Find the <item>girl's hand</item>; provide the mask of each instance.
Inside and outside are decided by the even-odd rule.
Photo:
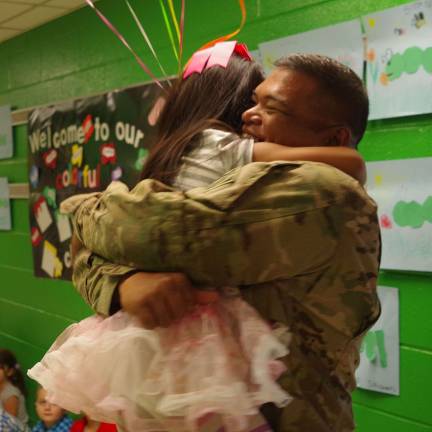
[[[195,290],[186,275],[179,273],[153,273],[137,272],[127,278],[121,282],[118,288],[119,290],[120,304],[123,310],[137,317],[141,322],[144,328],[151,329],[158,327],[166,327],[180,319],[190,311],[196,303]]]
[[[281,160],[288,161],[302,161],[321,162],[335,167],[354,178],[363,185],[366,181],[366,165],[361,155],[355,150],[349,147],[337,146],[309,147],[289,147],[282,145],[266,142],[259,142],[254,144],[253,160],[257,162],[269,162]]]

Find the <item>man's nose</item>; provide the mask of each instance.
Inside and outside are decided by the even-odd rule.
[[[245,111],[242,116],[242,120],[244,124],[252,124],[256,125],[261,124],[261,118],[258,111],[257,106],[255,106]]]

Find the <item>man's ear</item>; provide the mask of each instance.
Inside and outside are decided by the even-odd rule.
[[[345,126],[337,126],[329,130],[328,140],[326,144],[328,146],[334,146],[349,147],[351,146],[352,134],[349,128]]]

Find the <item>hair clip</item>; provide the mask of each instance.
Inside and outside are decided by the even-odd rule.
[[[185,79],[193,73],[203,73],[201,72],[214,66],[220,66],[226,68],[231,56],[235,53],[241,57],[249,61],[253,60],[245,44],[238,43],[237,41],[227,41],[225,42],[217,42],[214,46],[197,51],[193,54],[186,66],[183,75],[183,79]]]

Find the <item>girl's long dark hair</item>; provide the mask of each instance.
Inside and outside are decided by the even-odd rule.
[[[6,375],[6,370],[5,375],[8,380],[15,386],[19,389],[25,397],[27,393],[24,380],[24,377],[20,368],[18,364],[15,355],[11,351],[4,349],[0,349],[0,367],[6,368],[12,372],[10,376]]]
[[[165,105],[158,121],[158,136],[155,144],[149,154],[142,172],[141,178],[153,178],[168,184],[172,183],[181,165],[181,157],[190,150],[196,136],[205,129],[211,127],[229,130],[240,134],[242,123],[241,119],[242,113],[253,105],[251,98],[253,90],[265,79],[261,68],[257,63],[248,61],[234,54],[225,68],[217,66],[208,69],[199,74],[195,73],[184,80],[179,77],[168,92]]]

